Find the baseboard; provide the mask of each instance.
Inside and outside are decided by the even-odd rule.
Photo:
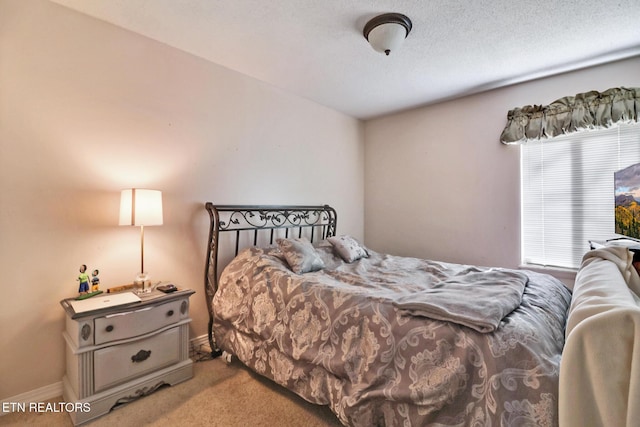
[[[0,403],[0,416],[1,416],[13,411],[13,407],[19,408],[19,404],[25,404],[33,402],[42,402],[61,396],[63,387],[62,385],[62,381],[49,385],[37,389],[4,399]]]
[[[35,402],[42,402],[62,396],[63,386],[62,380],[61,381],[37,389],[4,399],[0,403],[0,416],[13,412],[11,408],[14,406],[19,407],[20,404]],[[210,351],[208,336],[207,334],[190,339],[190,357],[194,358],[198,351]]]
[[[205,353],[211,353],[211,348],[209,344],[208,335],[205,334],[194,338],[190,340],[190,357],[195,360],[197,360],[199,355]]]

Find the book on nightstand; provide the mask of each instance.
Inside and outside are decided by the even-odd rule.
[[[76,313],[81,313],[131,303],[140,302],[141,300],[139,296],[132,292],[122,292],[120,293],[113,293],[102,296],[96,296],[91,298],[80,300],[68,300],[68,302]]]

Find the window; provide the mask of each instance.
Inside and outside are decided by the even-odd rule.
[[[522,263],[577,269],[585,252],[589,250],[588,240],[605,240],[614,237],[614,172],[640,161],[640,123],[623,123],[615,127],[574,133],[537,141],[531,141],[521,146],[521,197]]]

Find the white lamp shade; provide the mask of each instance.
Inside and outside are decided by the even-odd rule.
[[[144,226],[159,225],[163,225],[162,192],[158,190],[138,189],[126,189],[121,192],[120,214],[119,225]]]
[[[386,23],[377,26],[370,31],[368,35],[368,40],[373,49],[379,52],[388,54],[400,47],[407,36],[407,29],[402,25],[394,23]]]

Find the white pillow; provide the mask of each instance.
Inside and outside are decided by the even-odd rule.
[[[346,235],[329,237],[327,240],[332,244],[335,250],[345,262],[350,263],[364,257],[368,257],[368,253],[366,250],[357,240],[350,236]]]

